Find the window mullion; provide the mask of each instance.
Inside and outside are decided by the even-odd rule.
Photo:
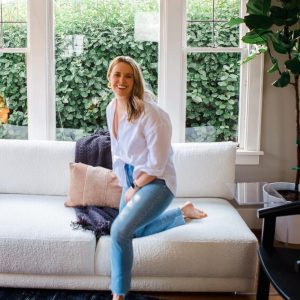
[[[0,53],[27,53],[28,51],[28,49],[26,48],[1,48],[0,51]]]
[[[239,53],[244,51],[244,48],[232,47],[219,47],[215,48],[209,47],[187,47],[186,50],[189,53],[222,53],[226,52],[231,53]]]
[[[28,46],[29,50],[27,56],[27,82],[28,104],[28,139],[55,139],[55,104],[54,97],[55,93],[54,72],[54,49],[53,26],[53,12],[52,8],[53,4],[53,0],[28,0],[29,17],[28,22]]]
[[[183,33],[185,6],[185,0],[174,0],[170,1],[166,0],[161,0],[160,4],[161,20],[160,25],[159,74],[159,103],[161,107],[168,111],[170,116],[173,128],[173,142],[183,142],[185,137],[185,101],[183,101],[184,97],[184,78],[183,45]]]

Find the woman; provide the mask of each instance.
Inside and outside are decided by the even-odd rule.
[[[116,97],[109,104],[106,111],[108,127],[111,135],[111,146],[113,162],[113,168],[123,188],[120,203],[120,211],[111,228],[112,253],[111,258],[111,287],[114,300],[124,298],[130,287],[133,258],[132,239],[156,233],[177,226],[185,224],[185,218],[201,218],[206,217],[205,213],[195,208],[191,202],[187,202],[180,208],[165,211],[174,197],[176,188],[176,175],[172,159],[171,136],[171,123],[168,115],[151,100],[146,100],[143,76],[137,63],[130,57],[118,56],[110,64],[107,74],[108,84]]]

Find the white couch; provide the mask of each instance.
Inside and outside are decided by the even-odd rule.
[[[74,161],[75,151],[75,142],[0,140],[0,287],[26,287],[76,289],[93,289],[108,290],[110,282],[110,236],[101,237],[97,245],[94,235],[90,231],[73,230],[69,224],[76,219],[74,208],[64,208],[69,180],[69,162]],[[257,266],[257,239],[248,227],[231,203],[232,195],[228,187],[234,183],[235,163],[235,144],[227,143],[174,144],[174,158],[178,180],[178,192],[172,206],[177,206],[188,199],[208,213],[208,217],[201,220],[194,220],[187,224],[155,235],[134,240],[134,260],[132,289],[148,291],[233,291],[248,292],[254,290]]]

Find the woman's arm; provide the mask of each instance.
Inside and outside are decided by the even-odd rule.
[[[126,193],[125,197],[126,203],[128,203],[136,192],[145,185],[151,182],[158,177],[150,175],[144,172],[141,172],[135,180],[134,182],[135,186],[134,188],[132,187],[129,188]]]
[[[146,174],[148,173],[142,172],[138,175],[137,179],[134,182],[137,187],[140,188],[147,184],[151,182],[158,177],[150,175]]]

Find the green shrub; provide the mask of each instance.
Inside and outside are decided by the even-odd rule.
[[[141,65],[147,85],[157,94],[157,78],[158,44],[154,42],[138,42],[134,40],[134,25],[133,18],[136,7],[127,5],[120,9],[118,0],[108,1],[110,6],[101,1],[80,1],[84,7],[65,7],[62,1],[56,0],[57,9],[56,20],[55,54],[56,64],[56,105],[57,139],[75,139],[84,134],[93,132],[96,128],[106,128],[105,108],[112,97],[111,91],[107,86],[106,72],[110,60],[119,55],[130,55]],[[239,70],[237,66],[240,57],[234,53],[224,54],[188,54],[187,108],[186,127],[194,128],[187,137],[188,141],[207,140],[236,140],[238,112],[238,100]],[[27,117],[25,67],[24,55],[14,54],[0,54],[0,93],[4,94],[11,111],[9,125],[27,125]],[[196,24],[188,27],[188,46],[209,46],[212,42],[212,36],[208,34],[210,24]],[[227,30],[223,23],[217,23],[214,39],[217,46],[236,46],[238,41],[238,30]],[[200,14],[209,11],[211,1],[207,1],[205,10],[195,10],[191,17],[206,18]],[[155,7],[157,1],[149,0],[144,2],[140,10],[146,11]],[[232,8],[223,0],[221,10],[222,15],[226,16]],[[25,34],[20,28],[11,26],[14,38],[19,29],[20,41]],[[76,34],[83,43],[83,51],[76,51]],[[79,129],[76,134],[66,134],[59,128],[70,128]],[[94,9],[96,4],[106,6],[102,8]],[[196,2],[189,1],[192,8]]]

